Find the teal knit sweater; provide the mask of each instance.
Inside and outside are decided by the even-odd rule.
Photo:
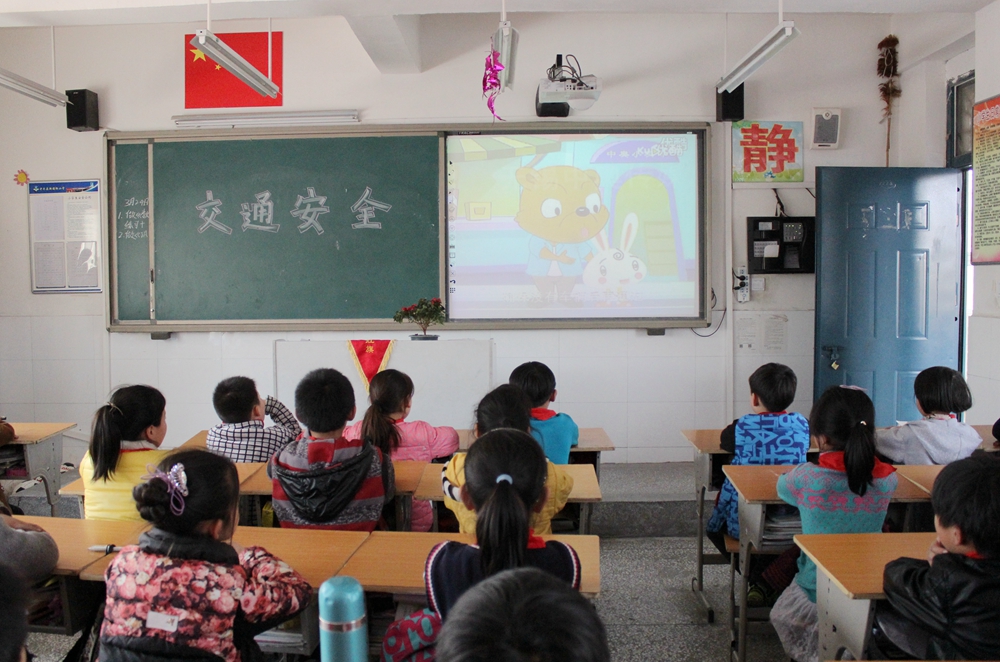
[[[842,453],[832,452],[821,455],[821,465],[805,463],[778,478],[777,495],[787,503],[797,506],[800,512],[803,534],[848,533],[872,533],[881,531],[889,503],[897,485],[897,478],[892,467],[878,461],[875,476],[863,497],[849,491],[846,473],[834,466],[843,466]],[[816,602],[816,565],[803,553],[798,560],[799,571],[794,579],[812,601]]]

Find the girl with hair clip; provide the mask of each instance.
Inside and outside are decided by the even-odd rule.
[[[447,426],[435,427],[423,421],[405,421],[411,409],[414,387],[411,377],[402,372],[390,368],[376,374],[370,382],[369,394],[370,406],[361,421],[345,429],[344,437],[350,440],[363,439],[382,451],[384,456],[389,456],[394,461],[400,460],[428,462],[432,460],[451,456],[459,447],[458,435],[455,429]],[[430,530],[433,520],[433,512],[430,502],[422,500],[413,500],[411,530],[424,532]]]
[[[493,430],[508,429],[530,432],[530,404],[521,390],[515,386],[507,384],[498,387],[486,395],[480,402],[476,410],[474,433],[478,438]],[[549,493],[546,503],[537,511],[531,514],[531,527],[541,535],[551,534],[551,521],[565,506],[573,487],[573,478],[557,465],[546,459],[547,475],[546,482]],[[459,491],[465,482],[464,467],[467,460],[466,454],[458,453],[445,466],[442,477],[442,488],[445,495],[445,504],[456,516],[462,533],[473,533],[476,529],[477,516],[473,509],[464,504]]]
[[[840,533],[872,533],[881,531],[891,497],[897,486],[895,468],[879,460],[875,453],[874,430],[874,405],[862,389],[849,386],[835,386],[826,390],[813,406],[809,421],[810,436],[820,451],[818,466],[808,462],[779,477],[777,483],[778,497],[800,509],[803,534]],[[770,618],[788,655],[799,662],[814,662],[818,660],[818,614],[816,602],[816,565],[804,554],[799,557],[798,572],[772,608]]]
[[[139,544],[123,547],[105,573],[107,597],[100,639],[100,661],[135,662],[171,659],[223,659],[229,662],[262,659],[262,654],[253,637],[298,613],[308,605],[313,591],[301,575],[260,547],[244,547],[232,542],[238,515],[239,478],[234,464],[226,458],[201,449],[180,451],[166,457],[133,491],[139,513],[154,527],[140,536]]]
[[[530,525],[530,514],[543,508],[547,495],[546,481],[547,463],[542,447],[526,432],[503,427],[484,434],[470,447],[465,464],[466,481],[461,490],[461,498],[468,508],[476,512],[476,545],[447,540],[433,548],[426,561],[424,575],[429,608],[390,625],[383,642],[382,660],[433,660],[431,649],[441,624],[447,621],[449,611],[466,591],[483,580],[503,571],[527,566],[536,567],[578,590],[580,582],[580,563],[576,552],[566,544],[537,537]]]
[[[84,483],[84,500],[85,518],[108,520],[139,520],[131,489],[139,483],[148,465],[158,463],[167,453],[159,450],[167,431],[165,416],[165,398],[157,389],[144,385],[122,386],[112,393],[109,401],[95,412],[89,449],[80,464],[80,475]]]

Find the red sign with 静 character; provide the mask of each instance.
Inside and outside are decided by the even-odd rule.
[[[801,154],[803,124],[799,122],[740,121],[733,123],[733,182],[804,181],[804,172]]]

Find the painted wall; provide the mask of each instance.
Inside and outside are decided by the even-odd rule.
[[[1000,266],[990,266],[973,267],[974,289],[973,315],[970,319],[968,342],[968,368],[969,384],[974,396],[974,406],[967,416],[968,421],[975,424],[993,423],[1000,414],[1000,354],[997,350],[997,343],[1000,339]],[[990,37],[1000,32],[1000,1],[996,1],[976,13],[976,32],[983,37],[977,40],[975,64],[976,76],[976,100],[983,100],[1000,94],[1000,44]]]
[[[746,263],[745,216],[773,214],[775,201],[770,190],[729,189],[729,125],[713,124],[712,272],[721,327],[711,338],[698,338],[689,330],[669,330],[663,338],[632,330],[444,332],[447,337],[493,337],[496,346],[495,375],[499,382],[524,359],[545,360],[558,375],[559,407],[585,426],[604,426],[618,447],[606,460],[638,462],[688,460],[692,453],[678,431],[685,428],[721,426],[747,409],[746,377],[760,363],[773,359],[791,364],[800,376],[796,408],[807,413],[811,401],[814,285],[812,276],[767,276],[766,288],[747,305],[733,306],[729,267]],[[104,329],[104,298],[100,295],[31,295],[30,290],[26,192],[10,180],[19,167],[36,179],[104,177],[101,136],[66,130],[63,112],[0,89],[0,385],[0,409],[13,420],[70,420],[87,429],[94,408],[120,383],[143,382],[161,387],[168,399],[169,446],[217,422],[208,397],[219,378],[241,372],[256,378],[263,392],[273,388],[273,341],[278,338],[346,339],[351,334],[179,334],[165,342],[138,335],[108,334]],[[730,65],[773,27],[772,15],[579,15],[513,14],[520,40],[514,89],[501,96],[497,109],[510,123],[532,120],[535,83],[558,52],[576,54],[586,70],[604,77],[605,92],[597,104],[577,118],[585,121],[714,120],[714,84]],[[485,45],[495,26],[495,16],[442,16],[422,17],[421,75],[381,75],[342,18],[274,20],[274,29],[285,31],[285,110],[359,108],[366,123],[485,121],[488,117],[479,89]],[[884,162],[884,137],[874,71],[875,44],[890,30],[889,15],[793,15],[802,34],[747,84],[747,118],[808,121],[811,107],[842,107],[844,135],[839,150],[805,153],[808,181],[816,165],[879,165]],[[89,88],[100,93],[102,125],[117,130],[172,129],[170,117],[183,112],[183,35],[201,26],[191,24],[58,28],[56,34],[57,88]],[[49,29],[22,28],[0,30],[0,65],[48,85],[51,79]],[[787,318],[785,346],[772,353],[733,352],[733,326],[755,324],[761,328],[776,316]],[[789,214],[811,215],[813,199],[804,188],[781,191]],[[219,33],[267,29],[261,20],[214,25]],[[997,28],[1000,12],[994,4],[976,18]],[[404,338],[402,331],[378,336]]]

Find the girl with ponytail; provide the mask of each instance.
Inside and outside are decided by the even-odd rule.
[[[455,429],[447,426],[435,427],[423,421],[406,421],[410,411],[414,392],[414,385],[410,377],[404,373],[393,369],[379,371],[371,380],[369,386],[370,407],[365,414],[363,420],[345,429],[344,438],[351,440],[362,439],[369,442],[393,460],[416,461],[426,462],[450,456],[458,450],[459,444],[458,435]],[[432,525],[433,511],[429,501],[413,500],[411,530],[416,531],[429,531]]]
[[[778,497],[800,509],[803,534],[838,533],[872,533],[881,531],[889,504],[897,485],[895,468],[879,460],[875,453],[874,405],[862,389],[850,386],[834,386],[825,391],[813,406],[809,422],[811,441],[821,450],[818,465],[805,463],[777,479]],[[818,661],[818,615],[816,603],[816,565],[804,554],[799,557],[799,569],[792,584],[781,594],[771,611],[770,618],[788,655],[799,662]]]
[[[86,519],[123,520],[140,520],[132,494],[132,488],[140,482],[148,464],[157,464],[166,453],[159,450],[167,430],[165,415],[165,397],[156,389],[145,384],[119,387],[95,414],[89,448],[80,465],[80,474],[85,487],[84,506]]]
[[[576,589],[580,586],[580,563],[575,551],[563,542],[541,540],[529,527],[531,514],[544,506],[547,495],[546,483],[547,469],[546,458],[539,444],[527,433],[511,429],[497,429],[482,436],[470,447],[465,464],[465,483],[461,489],[462,502],[477,514],[476,527],[477,546],[452,541],[440,544],[431,551],[426,564],[425,577],[429,605],[445,620],[449,610],[465,591],[480,581],[505,570],[526,566],[537,567],[564,580]]]

